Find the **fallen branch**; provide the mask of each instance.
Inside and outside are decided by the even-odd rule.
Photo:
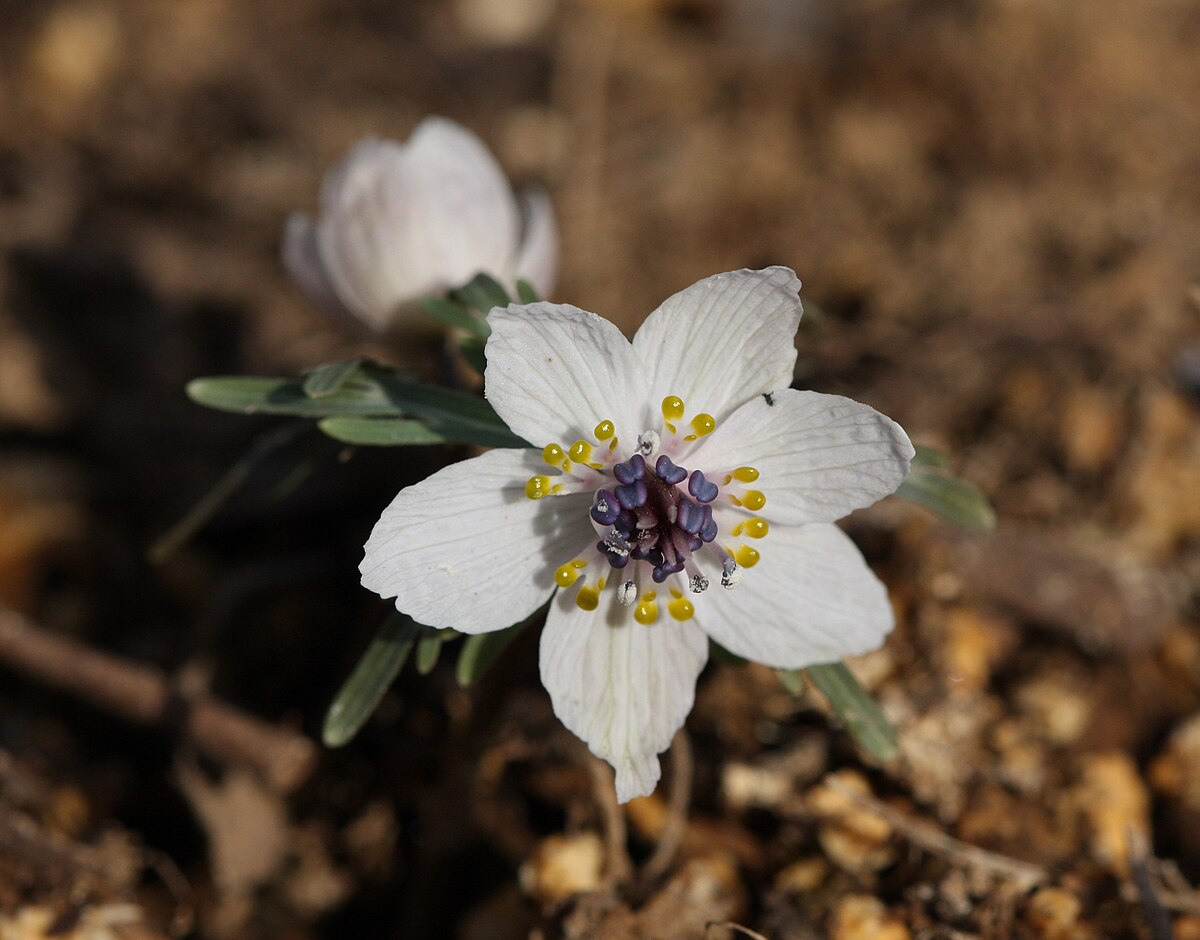
[[[209,695],[182,695],[160,669],[127,661],[36,626],[15,611],[0,609],[0,664],[24,676],[75,695],[89,703],[136,724],[172,730],[216,762],[251,767],[282,792],[290,792],[304,783],[314,769],[318,753],[315,744],[299,733],[264,722]]]

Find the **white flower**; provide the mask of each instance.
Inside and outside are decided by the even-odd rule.
[[[557,267],[558,236],[552,206],[544,190],[523,192],[520,206],[498,164],[478,137],[464,128],[443,118],[426,118],[406,143],[372,139],[360,142],[325,176],[318,221],[296,212],[286,222],[282,259],[293,278],[318,305],[335,314],[350,313],[378,331],[390,327],[408,303],[462,286],[480,272],[488,273],[511,289],[519,278],[528,279],[542,297],[552,291]]]
[[[671,297],[648,318],[631,343],[608,321],[574,307],[539,303],[491,311],[486,396],[514,432],[545,450],[494,450],[445,469],[400,493],[380,519],[364,549],[363,583],[421,623],[479,634],[519,622],[555,594],[541,639],[541,675],[559,719],[615,768],[620,801],[651,792],[660,775],[658,758],[692,707],[695,682],[707,659],[709,637],[740,656],[776,667],[794,668],[837,660],[878,647],[894,623],[885,589],[834,521],[893,492],[907,475],[913,449],[901,427],[871,408],[841,397],[791,389],[801,286],[792,271],[779,267],[714,275]]]

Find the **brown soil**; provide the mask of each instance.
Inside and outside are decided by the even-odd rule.
[[[612,937],[734,937],[737,924],[770,938],[1200,938],[1200,925],[1200,579],[1200,11],[1186,0],[848,0],[424,0],[187,0],[2,0],[0,37],[0,603],[47,631],[140,668],[147,701],[80,699],[4,665],[0,687],[0,937]],[[383,606],[356,584],[360,545],[383,504],[454,453],[379,450],[345,455],[313,432],[276,451],[197,539],[160,567],[145,561],[149,547],[271,422],[203,412],[181,394],[189,377],[218,373],[286,374],[357,351],[425,363],[437,342],[388,348],[324,321],[285,280],[276,255],[286,212],[313,206],[321,171],[364,134],[403,137],[429,112],[476,128],[516,179],[545,181],[561,212],[564,268],[557,296],[633,327],[665,295],[715,271],[783,262],[801,273],[811,318],[801,337],[802,384],[868,401],[938,448],[992,498],[1002,521],[994,536],[966,536],[895,500],[858,515],[848,527],[891,588],[901,624],[885,649],[852,665],[901,730],[902,758],[876,767],[830,721],[817,695],[790,696],[767,669],[711,664],[661,792],[626,809],[632,874],[614,887],[614,816],[575,741],[558,726],[536,678],[536,636],[525,635],[477,689],[458,690],[450,661],[421,678],[410,667],[357,741],[290,776],[271,757],[318,735],[324,709],[380,621]],[[233,708],[259,738],[228,740],[170,709],[201,694]],[[695,769],[685,828],[673,829],[671,770]],[[675,831],[679,853],[653,855]]]

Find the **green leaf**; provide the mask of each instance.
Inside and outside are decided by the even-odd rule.
[[[949,463],[948,458],[941,452],[933,448],[916,445],[915,454],[912,462],[914,466],[932,468],[942,470],[948,469]]]
[[[802,693],[806,687],[803,670],[797,669],[777,669],[776,674],[780,682],[788,692],[794,695],[798,695]]]
[[[458,684],[465,688],[477,681],[494,663],[500,655],[532,620],[531,618],[511,627],[498,631],[467,636],[456,664],[456,673]]]
[[[421,675],[428,675],[433,669],[438,661],[443,644],[460,636],[458,632],[452,629],[436,630],[431,629],[423,632],[417,644],[415,662],[417,671]]]
[[[340,747],[350,742],[373,713],[407,659],[421,628],[414,620],[395,610],[386,619],[352,673],[335,697],[326,714],[322,732],[323,741],[327,747]]]
[[[504,287],[487,273],[479,273],[467,284],[451,292],[451,298],[477,310],[485,316],[494,307],[506,307],[512,301]]]
[[[245,376],[218,376],[192,380],[186,387],[187,394],[196,403],[219,410],[244,414],[274,414],[301,417],[320,417],[333,414],[398,415],[402,410],[388,396],[378,382],[359,375],[346,379],[337,391],[318,398],[309,398],[300,382],[288,379]]]
[[[429,428],[444,435],[446,439],[471,443],[487,447],[529,447],[528,443],[510,431],[486,400],[464,392],[431,386],[399,377],[385,376],[378,380],[390,399],[403,413],[423,419]]]
[[[899,751],[897,735],[870,693],[861,686],[847,667],[842,662],[807,667],[804,671],[808,679],[824,696],[861,747],[878,760],[887,761],[895,757]]]
[[[338,392],[363,363],[363,357],[355,357],[350,359],[321,366],[306,373],[302,382],[302,389],[308,397],[316,399],[325,398]]]
[[[290,443],[309,427],[302,422],[290,422],[274,428],[256,438],[248,449],[193,506],[177,523],[155,541],[148,551],[148,559],[154,565],[162,564],[193,537],[247,481],[253,472],[267,456]]]
[[[481,339],[486,339],[490,332],[486,320],[463,304],[439,298],[425,298],[419,304],[429,316],[451,327],[464,330]]]
[[[334,416],[321,419],[318,423],[319,429],[328,436],[345,443],[363,446],[398,446],[440,444],[449,440],[446,436],[430,428],[421,420],[398,418],[347,416]]]
[[[474,337],[464,337],[459,342],[459,350],[464,359],[481,375],[486,371],[486,358],[484,350],[484,343]]]
[[[540,300],[536,291],[530,282],[524,279],[519,279],[516,285],[516,289],[519,301],[524,304],[534,303]]]
[[[965,529],[982,532],[989,532],[994,528],[996,520],[995,513],[987,499],[974,485],[939,471],[915,464],[908,477],[896,492],[896,495],[928,508],[949,521]]]
[[[529,447],[528,443],[512,433],[484,399],[465,392],[428,385],[381,366],[365,362],[356,374],[345,381],[339,390],[319,399],[307,397],[300,382],[284,379],[235,376],[196,379],[187,386],[188,395],[198,403],[221,410],[245,414],[285,414],[299,417],[358,416],[397,417],[403,415],[420,418],[427,427],[443,439],[493,447]]]

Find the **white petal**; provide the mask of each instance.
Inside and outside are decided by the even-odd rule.
[[[750,486],[768,497],[761,515],[770,521],[794,524],[833,521],[893,493],[907,476],[914,450],[901,426],[868,406],[840,396],[785,389],[764,397],[760,396],[738,409],[687,455],[688,466],[700,467],[721,481],[717,473],[748,465],[759,470],[760,478]]]
[[[341,301],[328,275],[318,249],[315,226],[309,216],[299,212],[290,214],[286,221],[281,253],[282,261],[290,276],[314,304],[326,312],[338,316],[345,316],[351,313]]]
[[[504,175],[482,142],[468,130],[442,118],[424,120],[406,144],[376,140],[361,141],[327,176],[322,188],[322,212],[317,227],[317,244],[327,275],[342,303],[376,329],[385,329],[406,303],[462,285],[482,270],[503,279],[517,250],[519,223],[516,201]]]
[[[399,493],[372,530],[360,568],[363,585],[386,598],[396,597],[396,607],[422,624],[477,634],[507,627],[534,612],[552,594],[554,568],[575,557],[596,538],[587,516],[591,495],[586,493],[531,501],[523,494],[529,476],[546,470],[535,451],[495,450],[450,466]]]
[[[472,132],[449,120],[434,117],[423,120],[409,140],[408,165],[415,202],[412,212],[414,222],[413,239],[425,245],[431,265],[445,290],[460,286],[482,271],[503,280],[519,245],[520,218],[516,200],[504,173],[484,143]]]
[[[524,220],[522,240],[514,271],[515,279],[526,279],[533,285],[539,297],[544,298],[551,294],[556,282],[558,266],[559,236],[552,202],[548,194],[542,188],[532,188],[522,193],[521,198]]]
[[[656,406],[667,395],[681,396],[690,415],[704,411],[720,421],[750,398],[791,385],[796,357],[794,339],[801,315],[800,282],[790,268],[774,267],[759,271],[741,270],[709,277],[667,299],[644,323],[633,340],[634,349],[650,371],[649,390]]]
[[[614,766],[618,799],[621,803],[652,792],[660,776],[659,753],[666,749],[693,706],[695,683],[707,660],[707,638],[693,622],[678,623],[667,618],[652,626],[637,624],[617,602],[615,590],[605,590],[599,610],[584,612],[575,605],[571,592],[560,591],[551,608],[541,640],[540,663],[542,681],[550,695],[555,713],[566,727],[586,742],[593,753]]]
[[[647,427],[645,387],[642,368],[631,346],[615,325],[596,315],[572,306],[542,302],[493,309],[487,318],[492,330],[486,345],[485,395],[500,416],[514,432],[539,447],[553,441],[567,445],[580,438],[591,439],[596,425],[606,419],[614,421],[619,439],[631,442]]]
[[[777,668],[796,668],[835,661],[878,648],[894,625],[894,615],[884,587],[850,539],[833,524],[818,524],[802,526],[776,526],[753,546],[761,552],[760,562],[746,571],[738,588],[703,597],[696,605],[696,619],[712,638],[736,655]]]
[[[321,193],[322,210],[317,226],[317,245],[330,280],[339,298],[354,314],[376,329],[385,329],[401,304],[436,289],[438,275],[423,247],[412,237],[414,192],[404,147],[392,141],[366,140],[356,145],[326,176]]]

